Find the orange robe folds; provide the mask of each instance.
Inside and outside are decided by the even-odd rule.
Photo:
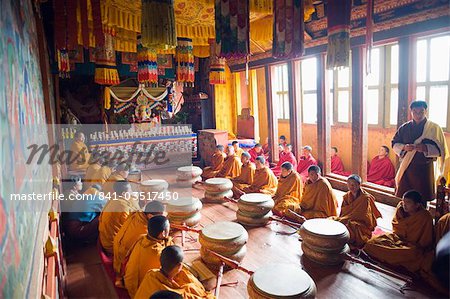
[[[364,248],[365,252],[376,259],[389,264],[402,266],[412,272],[417,271],[422,268],[422,263],[424,262],[426,253],[430,251],[433,247],[433,220],[431,215],[427,210],[423,209],[411,215],[406,214],[400,202],[397,208],[396,213],[392,221],[393,231],[394,232],[375,237],[368,241]]]
[[[216,297],[209,292],[207,292],[201,283],[195,276],[186,269],[184,267],[171,281],[159,270],[152,270],[147,273],[136,294],[135,298],[144,299],[148,298],[157,291],[162,290],[168,290],[182,295],[183,299],[198,299],[202,298],[213,299]]]
[[[277,177],[279,177],[281,174],[281,165],[285,162],[289,162],[294,165],[294,169],[297,169],[297,161],[293,153],[292,152],[286,153],[283,151],[284,152],[280,152],[279,162],[278,163],[272,170]]]
[[[136,212],[129,216],[118,232],[114,238],[113,249],[113,264],[115,272],[119,274],[122,269],[122,265],[125,260],[126,255],[140,237],[147,234],[147,226],[148,220],[146,215],[142,212]]]
[[[388,156],[381,159],[377,156],[371,160],[372,161],[368,170],[367,181],[372,183],[389,187],[395,187],[395,170],[394,166]]]
[[[303,187],[302,180],[298,173],[294,169],[288,176],[279,178],[276,192],[273,198],[275,205],[273,209],[273,212],[278,215],[282,216],[290,209],[296,212],[299,208],[299,205],[301,201],[301,196]]]
[[[117,173],[112,173],[108,178],[103,185],[103,191],[102,191],[107,197],[109,193],[109,196],[114,197],[114,184],[118,181],[126,180],[127,179]]]
[[[229,178],[234,178],[240,175],[241,171],[241,166],[242,164],[240,158],[235,154],[229,156],[228,155],[224,161],[224,162],[221,170],[217,173],[216,177]]]
[[[85,186],[89,187],[95,184],[103,185],[110,176],[111,174],[111,169],[107,166],[100,166],[100,165],[96,163],[89,166],[86,172],[84,180]]]
[[[308,180],[304,188],[301,204],[300,203],[301,210],[300,214],[304,216],[306,219],[321,218],[325,218],[333,216],[337,216],[337,201],[331,186],[327,179],[321,176],[317,181],[313,183]]]
[[[317,165],[317,162],[315,158],[311,155],[307,157],[305,156],[301,156],[298,161],[298,164],[297,171],[301,176],[303,180],[305,183],[308,177],[308,168],[313,165]]]
[[[336,155],[331,157],[331,171],[332,173],[344,176],[349,176],[351,172],[347,172],[344,170],[344,166],[342,161],[340,157]]]
[[[88,149],[85,143],[80,141],[74,141],[71,146],[70,151],[70,162],[69,166],[69,170],[78,171],[83,171],[87,169],[89,165],[90,153],[89,155]]]
[[[435,243],[437,244],[442,237],[448,232],[450,231],[450,213],[446,213],[446,214],[442,216],[436,224],[435,227]]]
[[[161,267],[160,262],[160,255],[164,248],[174,244],[171,238],[163,240],[156,239],[145,235],[139,239],[129,253],[129,258],[125,268],[125,274],[124,279],[125,285],[131,298],[134,298],[135,294],[148,271],[154,269],[158,269]]]
[[[253,183],[255,172],[256,169],[254,164],[251,162],[246,163],[248,164],[243,164],[241,168],[241,174],[237,177],[232,179],[233,186],[233,190],[232,188],[234,195],[237,191],[241,191],[245,188],[248,187]]]
[[[362,189],[359,195],[356,199],[351,192],[347,192],[344,196],[340,214],[339,217],[332,217],[333,219],[341,222],[346,226],[350,233],[350,239],[349,244],[359,247],[362,247],[371,237],[373,231],[377,225],[377,218],[381,217],[381,214],[375,205],[374,197]]]
[[[243,190],[244,193],[262,193],[274,196],[276,192],[278,181],[276,177],[271,170],[267,167],[263,167],[263,168],[255,170],[255,174],[253,183],[249,187],[245,187]]]
[[[108,201],[100,215],[99,222],[99,239],[102,246],[107,253],[113,253],[113,246],[114,238],[122,226],[130,215],[135,212],[139,210],[139,201],[135,199],[127,200],[121,197],[116,198],[118,199],[112,199]]]
[[[210,178],[214,178],[217,174],[222,168],[224,163],[225,155],[223,152],[216,151],[213,155],[211,161],[211,166],[203,168],[202,178],[205,180]]]

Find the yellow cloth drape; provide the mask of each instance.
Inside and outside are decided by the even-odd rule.
[[[233,80],[232,74],[228,66],[225,67],[226,79],[226,84],[216,85],[214,86],[215,96],[215,107],[216,129],[220,130],[224,130],[234,134],[236,133],[237,120],[236,107],[236,95]]]

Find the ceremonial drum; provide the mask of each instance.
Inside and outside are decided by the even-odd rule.
[[[197,182],[203,181],[202,180],[201,176],[202,172],[203,172],[201,168],[194,166],[186,166],[182,167],[177,168],[177,184],[181,187],[190,187]]]
[[[242,261],[246,253],[246,244],[248,240],[248,233],[242,225],[232,222],[216,222],[203,228],[199,236],[199,241],[202,246],[200,252],[201,258],[207,266],[213,269],[218,269],[221,264],[221,260],[206,250],[208,249],[238,262]]]
[[[262,226],[266,225],[272,215],[272,211],[271,211],[274,206],[274,202],[270,195],[258,193],[249,193],[241,196],[238,202],[238,210],[236,214],[237,220],[241,224],[249,226]]]
[[[138,192],[140,191],[141,175],[141,171],[139,170],[133,170],[129,172],[128,178],[127,178],[131,185],[132,189],[134,192]]]
[[[226,197],[231,198],[233,195],[232,189],[233,185],[230,179],[222,178],[212,178],[205,181],[205,190],[204,201],[211,203],[224,202],[223,198]]]
[[[160,196],[162,192],[167,192],[168,188],[169,185],[167,181],[160,179],[155,179],[151,180],[148,180],[141,182],[141,192],[145,192],[145,198],[149,200],[154,200],[159,201],[165,204],[167,202],[162,199],[165,199],[165,196]]]
[[[168,214],[168,218],[171,223],[182,225],[184,224],[191,227],[196,226],[200,222],[201,216],[200,211],[202,207],[202,203],[198,198],[192,197],[187,197],[183,198],[180,198],[176,200],[172,200],[168,201],[166,209]]]
[[[304,222],[300,230],[300,235],[302,238],[302,250],[305,256],[317,263],[324,265],[337,265],[343,263],[345,259],[345,256],[350,250],[347,244],[350,236],[346,227],[341,222],[325,219],[311,219]]]
[[[255,271],[248,281],[247,288],[248,294],[250,299],[262,299],[295,298],[314,298],[316,294],[316,285],[310,276],[297,265],[291,264],[268,264]]]

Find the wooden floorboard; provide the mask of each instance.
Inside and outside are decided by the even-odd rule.
[[[436,294],[425,288],[417,290],[407,290],[403,295],[400,291],[403,282],[367,269],[360,265],[347,262],[342,267],[328,267],[318,266],[302,257],[301,244],[294,229],[279,223],[271,223],[265,227],[248,228],[249,238],[247,246],[248,251],[242,263],[245,268],[253,271],[268,263],[283,263],[298,264],[310,274],[317,286],[317,298],[434,298]],[[111,298],[115,296],[112,286],[101,266],[95,247],[91,246],[71,250],[67,257],[68,270],[67,293],[68,297],[75,298],[84,297]],[[237,270],[231,270],[224,274],[223,283],[238,282],[233,286],[225,286],[221,288],[220,299],[248,298],[246,287],[249,275]],[[202,216],[200,227],[219,221],[235,221],[236,205],[232,203],[222,204],[204,204],[201,212]],[[188,263],[199,258],[200,243],[196,242],[196,233],[189,233],[184,247],[185,251],[185,259]],[[386,230],[392,229],[391,222],[394,211],[392,206],[376,203],[384,218],[378,220],[379,226]],[[200,199],[203,195],[203,191],[198,189],[192,189],[192,194]],[[176,244],[181,245],[180,232],[176,232],[174,236]],[[340,205],[342,201],[343,192],[335,191]],[[173,182],[172,175],[170,175],[169,183]],[[274,279],[284,279],[281,277],[274,277]],[[148,173],[143,178],[149,178]]]

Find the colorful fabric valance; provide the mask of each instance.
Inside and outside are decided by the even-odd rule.
[[[104,46],[96,48],[94,53],[95,61],[95,72],[94,81],[99,84],[104,85],[111,85],[118,84],[120,81],[119,75],[116,66],[116,55],[113,43],[114,43],[112,35],[108,33],[104,33]]]
[[[173,0],[142,0],[142,25],[141,27],[142,45],[147,48],[166,49],[175,48],[177,45],[177,38],[174,13]]]
[[[195,71],[194,68],[194,59],[193,50],[192,39],[186,38],[178,38],[178,44],[176,50],[176,59],[177,63],[176,72],[176,81],[182,83],[186,86],[192,85],[194,82]]]
[[[215,27],[217,50],[216,55],[219,57],[232,58],[230,57],[239,58],[245,57],[250,54],[249,37],[249,4],[248,0],[215,0]]]
[[[335,0],[328,2],[327,10],[328,30],[327,62],[327,69],[334,69],[344,67],[349,67],[350,63],[350,23],[352,0]]]
[[[138,61],[138,82],[147,86],[152,85],[156,85],[158,81],[157,62],[157,53],[155,49],[151,48],[146,48],[141,45],[138,45],[138,53],[137,57]]]
[[[222,84],[226,84],[226,71],[225,73],[226,65],[226,59],[224,58],[218,58],[215,54],[216,50],[215,49],[216,45],[214,39],[210,39],[210,54],[211,52],[210,60],[209,81],[210,85]]]
[[[273,46],[272,51],[273,57],[285,59],[290,58],[295,58],[303,55],[304,51],[304,32],[305,28],[304,21],[304,1],[300,0],[275,0],[274,19],[273,32],[274,30],[273,41]]]

